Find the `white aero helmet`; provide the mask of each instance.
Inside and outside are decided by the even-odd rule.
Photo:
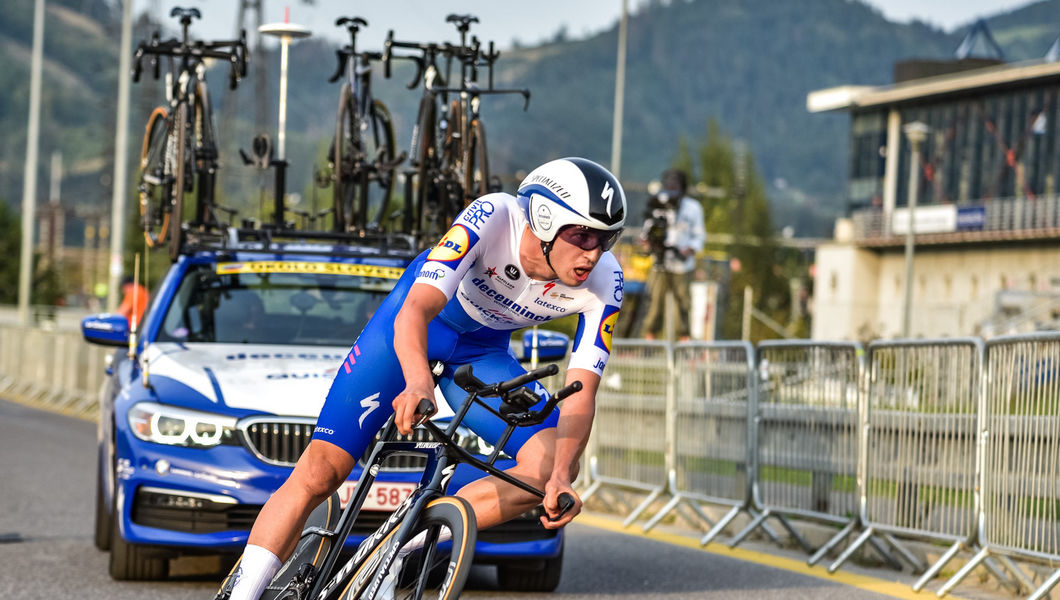
[[[560,229],[569,225],[580,225],[591,229],[616,232],[615,238],[625,225],[626,203],[624,192],[619,182],[609,171],[593,161],[581,158],[564,158],[548,162],[534,169],[520,184],[517,194],[526,207],[527,216],[532,232],[546,245],[550,247]]]

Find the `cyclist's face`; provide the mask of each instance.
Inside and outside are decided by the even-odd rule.
[[[585,282],[605,250],[606,240],[593,244],[579,238],[573,238],[562,231],[557,236],[549,256],[551,264],[561,282],[570,286],[578,286]],[[584,249],[585,245],[591,249]]]

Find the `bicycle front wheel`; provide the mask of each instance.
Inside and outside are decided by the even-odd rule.
[[[169,146],[173,143],[170,130],[167,110],[163,107],[158,107],[153,110],[146,125],[141,152],[138,188],[140,199],[140,213],[146,246],[152,248],[164,243],[168,235],[173,200],[175,160],[170,160],[171,150]]]
[[[369,114],[359,119],[355,109],[355,100],[348,86],[344,86],[340,97],[335,136],[331,153],[333,168],[333,188],[336,229],[340,231],[378,229],[385,216],[391,198],[393,185],[394,137],[392,121],[389,111],[380,101],[374,101],[369,107]]]
[[[459,598],[471,568],[477,535],[473,510],[467,500],[454,496],[444,496],[429,503],[410,532],[399,555],[392,565],[399,570],[384,579],[384,588],[393,585],[393,599],[398,600],[449,600]],[[369,589],[372,578],[366,577],[366,569],[376,569],[383,557],[394,546],[389,537],[373,549],[362,563],[341,596],[341,600],[366,600],[377,592]]]

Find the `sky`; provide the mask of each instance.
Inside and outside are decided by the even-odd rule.
[[[509,48],[514,39],[528,46],[551,38],[562,27],[566,27],[569,38],[581,38],[613,26],[619,20],[623,0],[532,0],[528,2],[496,0],[309,0],[264,0],[266,23],[284,21],[284,7],[290,7],[290,22],[309,28],[316,35],[335,40],[345,40],[345,31],[333,26],[339,16],[362,16],[370,25],[359,37],[358,48],[380,49],[389,29],[395,29],[395,39],[422,41],[456,41],[456,30],[444,20],[449,13],[472,14],[481,19],[471,30],[482,39],[495,41],[499,48]],[[948,31],[977,19],[1030,4],[1033,0],[866,0],[891,20],[902,22],[918,19]],[[168,21],[168,11],[173,5],[197,7],[203,14],[203,22],[194,26],[193,36],[202,39],[230,38],[236,29],[238,0],[133,0],[136,12],[152,10]],[[631,10],[646,0],[627,0]]]

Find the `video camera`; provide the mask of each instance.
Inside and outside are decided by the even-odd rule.
[[[651,255],[658,264],[664,261],[668,251],[675,251],[676,249],[668,244],[669,227],[675,222],[678,207],[681,197],[663,190],[652,196],[648,200],[644,215],[645,220],[646,238],[649,245]]]

